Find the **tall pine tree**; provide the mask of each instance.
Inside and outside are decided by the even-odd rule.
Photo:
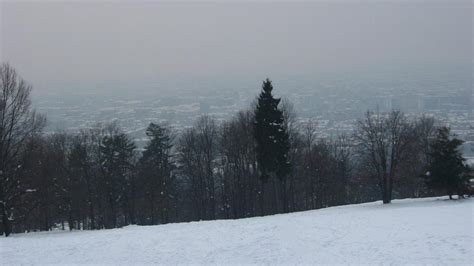
[[[262,90],[258,98],[258,102],[255,110],[254,133],[256,141],[256,149],[258,166],[262,183],[266,182],[273,176],[279,179],[282,183],[286,188],[286,178],[291,169],[290,163],[288,159],[288,153],[290,148],[288,131],[285,125],[283,112],[278,106],[280,102],[281,98],[275,98],[272,94],[273,87],[271,81],[267,78],[262,85]],[[285,210],[287,205],[286,200],[286,193],[283,193],[283,202]],[[264,203],[261,200],[261,206]],[[260,196],[263,200],[263,195]]]
[[[450,138],[450,128],[443,127],[438,130],[436,141],[431,145],[432,151],[430,155],[431,159],[429,167],[428,166],[429,171],[427,174],[427,185],[433,189],[444,190],[452,199],[452,195],[457,194],[461,197],[468,186],[469,174],[470,170],[468,166],[465,165],[465,160],[459,150],[460,145],[462,145],[463,141],[456,138]]]

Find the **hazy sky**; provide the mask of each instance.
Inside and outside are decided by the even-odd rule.
[[[258,78],[258,82],[266,76],[274,78],[302,74],[307,75],[378,69],[389,67],[401,68],[442,66],[470,68],[472,61],[472,1],[320,1],[293,3],[247,2],[181,2],[177,3],[149,2],[77,2],[1,2],[1,61],[8,61],[19,70],[23,77],[33,84],[38,92],[45,92],[52,89],[66,91],[82,88],[112,88],[121,84],[137,89],[146,84],[157,84],[183,80],[208,80],[240,78]]]

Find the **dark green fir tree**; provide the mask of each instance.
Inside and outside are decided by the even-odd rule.
[[[430,188],[446,192],[451,199],[453,194],[457,194],[462,197],[468,186],[470,169],[465,163],[465,161],[459,149],[463,142],[462,140],[455,138],[451,138],[450,129],[446,127],[443,127],[438,130],[437,137],[433,144],[431,146],[430,162],[427,175],[427,184]]]
[[[288,159],[288,155],[290,147],[288,131],[285,124],[283,111],[278,106],[281,99],[275,98],[272,94],[273,87],[271,80],[267,79],[263,83],[262,88],[254,113],[255,117],[254,124],[254,134],[256,141],[256,151],[258,167],[262,184],[260,192],[260,205],[262,216],[264,213],[264,193],[265,183],[271,178],[277,178],[280,182],[282,191],[281,196],[283,207],[283,211],[287,212],[288,205],[286,191],[287,177],[291,169],[291,165]]]

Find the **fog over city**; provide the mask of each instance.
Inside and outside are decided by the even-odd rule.
[[[292,103],[300,121],[314,120],[319,124],[322,137],[352,131],[354,120],[361,117],[368,109],[386,111],[396,108],[414,115],[429,114],[440,116],[441,120],[455,124],[453,129],[467,136],[472,111],[472,4],[468,1],[313,1],[292,3],[259,1],[169,2],[103,2],[99,1],[31,2],[6,1],[1,3],[1,60],[14,65],[21,75],[33,85],[33,105],[48,116],[47,131],[66,130],[74,131],[101,122],[117,121],[139,140],[149,122],[166,121],[178,129],[192,125],[200,115],[208,114],[219,120],[229,119],[239,110],[248,109],[259,92],[262,80],[268,77],[273,80],[276,94]]]

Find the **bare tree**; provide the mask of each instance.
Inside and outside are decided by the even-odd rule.
[[[211,117],[204,116],[199,118],[194,127],[185,131],[181,136],[178,143],[178,159],[182,175],[188,180],[189,187],[195,207],[194,211],[197,219],[214,219],[216,215],[216,176],[214,172],[218,149],[217,148],[218,139],[217,130],[217,126],[215,122]]]
[[[302,174],[303,178],[302,183],[304,184],[304,188],[305,199],[304,197],[305,204],[305,208],[316,208],[315,199],[315,195],[316,181],[314,177],[313,179],[312,173],[315,166],[315,162],[313,150],[314,150],[316,128],[316,124],[314,121],[310,121],[304,125],[303,130],[303,135],[302,140],[303,144],[302,153]]]
[[[294,208],[295,204],[295,180],[297,167],[296,167],[300,160],[299,155],[299,149],[302,144],[302,140],[299,128],[296,120],[297,116],[293,103],[286,98],[283,98],[281,104],[281,109],[283,113],[284,125],[288,133],[289,139],[289,145],[288,160],[293,166],[287,178],[282,179],[280,183],[281,187],[281,196],[283,203],[282,202],[284,212],[288,212],[290,208]]]
[[[414,137],[412,124],[408,122],[404,114],[399,111],[393,111],[387,115],[383,115],[379,113],[375,113],[368,111],[364,119],[357,122],[357,130],[354,136],[358,143],[360,152],[367,163],[369,168],[371,177],[377,180],[382,195],[383,203],[390,203],[392,198],[393,183],[400,165],[408,158],[409,145],[413,142]]]
[[[254,215],[256,211],[254,202],[257,197],[258,189],[258,173],[256,167],[255,142],[253,135],[253,115],[251,111],[239,112],[236,117],[221,126],[220,135],[220,153],[222,173],[221,186],[222,203],[226,218],[236,218],[247,217],[250,215]]]
[[[216,189],[214,171],[214,162],[217,156],[218,149],[217,148],[217,126],[215,120],[208,116],[204,116],[197,120],[196,127],[198,134],[198,145],[200,149],[202,156],[201,155],[206,188],[205,187],[205,191],[208,197],[210,210],[209,211],[210,216],[208,217],[211,219],[215,219],[216,211],[216,195],[215,191]]]
[[[30,94],[32,87],[17,75],[17,73],[9,64],[2,64],[0,67],[0,214],[2,217],[2,231],[7,236],[11,233],[12,229],[11,224],[14,218],[12,214],[12,210],[15,206],[17,200],[25,191],[20,176],[17,175],[18,169],[22,167],[19,163],[19,156],[27,138],[41,131],[45,123],[45,119],[37,114],[32,110],[30,100]]]
[[[352,169],[352,164],[351,160],[352,152],[352,141],[348,135],[340,134],[336,139],[331,142],[332,153],[333,167],[333,182],[332,189],[336,191],[333,195],[333,205],[339,205],[347,203],[347,195],[348,183]]]

